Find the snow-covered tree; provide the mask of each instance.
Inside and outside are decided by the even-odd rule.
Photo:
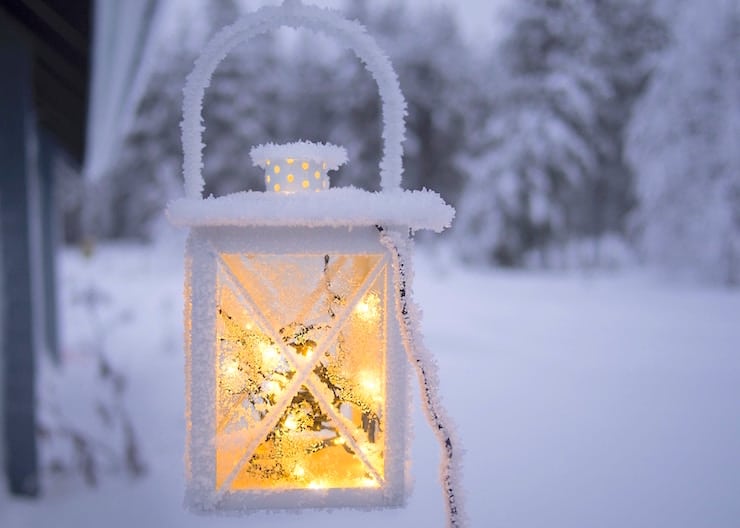
[[[499,79],[496,102],[469,161],[471,180],[460,203],[458,227],[462,250],[467,258],[486,262],[494,260],[505,265],[519,265],[525,252],[566,238],[571,222],[573,192],[597,169],[597,158],[590,142],[597,125],[597,110],[599,102],[609,95],[609,84],[604,74],[590,61],[598,45],[599,25],[588,2],[573,0],[523,0],[512,5],[509,15],[511,32],[504,40],[500,52],[501,64],[489,66]]]
[[[630,112],[650,72],[651,60],[662,41],[661,24],[651,11],[651,3],[632,0],[524,0],[510,5],[508,32],[490,65],[491,77],[499,81],[489,89],[494,93],[493,108],[468,159],[471,181],[460,204],[458,230],[462,251],[468,259],[485,262],[496,261],[505,265],[521,265],[527,253],[537,250],[545,261],[550,249],[587,237],[595,241],[609,232],[620,230],[632,201],[630,169],[624,161],[623,139]]]
[[[454,15],[447,7],[416,9],[397,4],[379,13],[378,18],[372,21],[372,32],[381,36],[382,46],[387,49],[399,74],[401,85],[408,102],[408,131],[405,146],[405,166],[404,181],[408,188],[431,188],[439,192],[450,202],[456,203],[466,178],[456,159],[471,140],[471,133],[478,109],[474,104],[479,88],[475,83],[483,79],[476,76],[477,58],[463,42]]]
[[[657,14],[657,7],[652,0],[591,0],[602,33],[594,59],[599,69],[603,71],[609,83],[611,96],[599,103],[597,110],[598,125],[593,142],[596,151],[598,168],[589,178],[583,189],[581,217],[576,228],[577,236],[587,236],[595,240],[607,233],[623,234],[627,227],[626,220],[635,203],[633,171],[627,160],[625,145],[625,137],[635,104],[643,93],[657,60],[667,41],[667,29],[663,18]]]
[[[740,279],[740,59],[740,4],[735,0],[693,0],[686,3],[676,22],[673,44],[663,58],[646,94],[637,109],[629,138],[629,154],[639,176],[637,188],[640,205],[635,218],[641,229],[644,252],[652,262],[681,270],[693,270],[710,279],[736,284]]]

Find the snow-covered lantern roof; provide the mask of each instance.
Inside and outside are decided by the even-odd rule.
[[[407,363],[416,367],[427,412],[443,447],[442,479],[450,526],[461,526],[452,437],[437,399],[434,369],[422,347],[415,307],[411,301],[410,232],[421,229],[440,231],[449,226],[455,212],[434,191],[405,191],[401,186],[405,104],[392,64],[362,26],[331,11],[287,0],[280,7],[264,7],[220,31],[205,48],[186,84],[182,128],[186,197],[169,204],[168,215],[173,224],[191,228],[186,251],[185,324],[187,395],[187,505],[197,511],[316,507],[390,507],[403,505],[409,486],[407,443],[409,398],[407,386]],[[242,192],[220,197],[203,198],[201,108],[204,92],[217,65],[237,43],[283,26],[303,27],[335,36],[358,55],[378,83],[383,106],[383,158],[380,165],[381,192],[331,187],[327,173],[347,161],[342,147],[304,142],[256,147],[250,152],[254,163],[265,170],[265,191]]]

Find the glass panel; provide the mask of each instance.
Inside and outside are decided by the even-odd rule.
[[[338,488],[379,486],[384,476],[385,408],[386,266],[382,255],[318,255],[222,255],[219,276],[217,314],[218,357],[216,362],[217,390],[216,482],[219,488],[227,484],[231,489],[268,488]],[[306,372],[306,378],[296,379],[298,371]]]
[[[223,275],[219,274],[218,286],[219,300],[217,307],[216,330],[218,342],[216,368],[216,443],[217,447],[216,474],[217,485],[221,486],[244,454],[247,446],[261,441],[259,424],[276,404],[295,372],[275,342],[269,336],[267,331],[257,324],[248,304],[242,302]]]
[[[352,308],[351,315],[343,327],[336,344],[321,357],[314,371],[320,382],[327,390],[327,398],[338,414],[343,417],[343,422],[360,449],[379,475],[383,476],[383,451],[385,443],[385,362],[386,294],[385,289],[386,279],[384,270],[373,283],[370,288]]]
[[[325,413],[307,387],[303,386],[292,399],[290,404],[276,426],[259,447],[232,484],[231,489],[270,488],[294,489],[301,488],[345,488],[379,485],[372,474],[342,436],[332,418]]]

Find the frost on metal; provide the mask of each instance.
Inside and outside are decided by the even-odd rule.
[[[321,227],[366,226],[380,225],[406,227],[416,230],[426,229],[440,232],[449,227],[454,216],[454,209],[445,203],[437,193],[429,191],[379,192],[369,192],[354,188],[334,188],[317,193],[283,194],[260,192],[242,192],[216,198],[198,199],[183,198],[170,203],[167,213],[169,220],[175,225],[183,227],[200,226],[278,226],[283,225]]]
[[[186,308],[188,332],[188,504],[196,510],[241,510],[269,508],[397,506],[403,504],[405,493],[407,382],[404,352],[398,327],[390,255],[373,228],[349,230],[306,228],[200,228],[192,230],[187,250],[188,274],[186,291],[192,296]]]
[[[444,451],[441,475],[450,528],[463,526],[458,459],[461,450],[439,401],[434,363],[421,344],[417,314],[410,300],[410,232],[420,229],[442,230],[450,225],[455,211],[433,191],[404,191],[401,184],[405,105],[395,73],[386,57],[359,24],[342,19],[337,13],[292,1],[280,7],[265,7],[221,31],[207,46],[188,79],[185,91],[183,133],[186,197],[169,205],[168,216],[174,224],[191,229],[186,252],[185,327],[187,403],[187,505],[195,511],[242,511],[285,508],[390,507],[403,505],[409,490],[408,361],[416,368],[427,415]],[[304,142],[256,147],[252,152],[253,161],[265,170],[266,193],[253,191],[203,199],[201,102],[213,70],[228,52],[241,41],[285,25],[327,32],[355,51],[379,84],[384,116],[384,151],[379,170],[382,192],[374,193],[354,188],[329,189],[327,172],[346,162],[346,151],[338,147]]]
[[[254,147],[250,154],[254,164],[265,169],[265,182],[266,190],[288,193],[311,191],[321,191],[329,188],[330,182],[327,172],[338,168],[347,161],[347,154],[345,149],[334,145],[301,141],[280,145],[270,144]]]
[[[289,166],[302,161],[327,164],[321,167],[325,170],[335,170],[347,162],[347,150],[343,147],[330,144],[299,141],[280,145],[270,143],[253,147],[249,154],[255,165],[264,168],[274,168],[276,162],[284,162]]]
[[[442,456],[440,464],[440,480],[446,503],[448,528],[460,528],[467,525],[468,519],[464,512],[462,481],[462,466],[460,460],[462,445],[457,437],[454,425],[444,409],[439,392],[439,384],[437,363],[424,345],[420,329],[421,311],[414,302],[412,289],[413,271],[411,264],[412,241],[396,232],[384,232],[380,241],[391,253],[395,287],[398,293],[394,298],[404,347],[409,361],[414,368],[420,387],[421,399],[426,417],[442,448]]]

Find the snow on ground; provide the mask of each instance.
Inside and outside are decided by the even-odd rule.
[[[740,523],[740,293],[672,285],[640,273],[585,276],[465,271],[419,255],[415,293],[425,312],[424,326],[428,346],[439,358],[443,394],[467,448],[464,478],[472,527],[672,527],[732,528]],[[436,445],[416,403],[414,418],[416,438],[412,447],[415,490],[406,509],[368,512],[349,511],[255,514],[247,518],[197,517],[182,510],[183,472],[183,359],[181,349],[182,246],[175,243],[155,247],[103,246],[88,260],[72,249],[63,253],[61,275],[66,360],[72,369],[85,365],[84,343],[90,339],[90,314],[73,299],[92,284],[110,296],[97,315],[110,328],[104,344],[116,363],[129,377],[127,405],[137,425],[140,442],[149,464],[148,476],[133,481],[111,475],[92,491],[78,482],[50,481],[45,498],[35,503],[0,496],[0,526],[5,528],[88,527],[312,527],[443,526],[443,504],[435,474],[439,458]]]

